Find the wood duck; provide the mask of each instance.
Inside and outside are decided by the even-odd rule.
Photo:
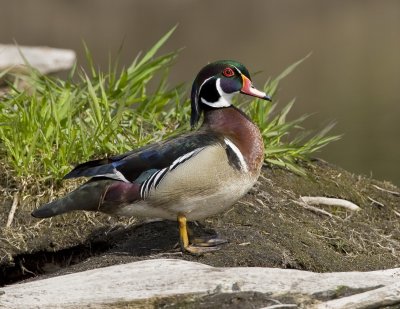
[[[267,100],[271,99],[265,93],[253,87],[248,70],[239,62],[223,60],[211,63],[202,68],[193,83],[191,95],[191,125],[194,129],[204,113],[204,119],[200,129],[137,149],[124,154],[79,164],[63,178],[92,177],[89,181],[59,200],[53,201],[40,207],[32,212],[33,217],[45,218],[76,210],[98,211],[114,215],[131,216],[177,220],[179,224],[180,243],[183,250],[196,254],[215,250],[222,241],[216,240],[209,240],[197,245],[190,243],[187,230],[186,221],[202,219],[224,211],[250,190],[259,176],[263,161],[264,149],[262,137],[258,128],[242,111],[232,105],[232,98],[235,94],[240,93]]]

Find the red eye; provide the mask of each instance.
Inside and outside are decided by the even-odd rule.
[[[230,68],[228,67],[224,69],[223,72],[222,72],[225,77],[231,77],[235,75],[234,71]]]

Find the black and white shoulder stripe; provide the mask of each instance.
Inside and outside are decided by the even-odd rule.
[[[226,149],[227,151],[228,159],[236,168],[241,170],[243,172],[248,172],[248,167],[244,157],[240,150],[232,141],[227,138],[224,138],[224,141],[227,147]]]
[[[205,148],[203,146],[202,148],[198,148],[177,158],[178,159],[174,160],[170,166],[157,171],[152,174],[147,180],[143,182],[140,188],[140,195],[142,199],[146,199],[148,196],[152,188],[157,188],[162,179],[166,176],[167,173],[177,168],[177,167],[196,155]]]

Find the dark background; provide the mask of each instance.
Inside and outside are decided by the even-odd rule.
[[[94,61],[103,68],[107,67],[109,54],[115,56],[122,42],[124,46],[120,57],[122,65],[130,63],[140,50],[146,50],[174,25],[180,24],[177,30],[164,49],[169,51],[184,47],[172,72],[171,85],[183,81],[191,82],[198,70],[208,62],[219,59],[235,59],[244,63],[252,71],[264,71],[254,78],[256,85],[261,86],[269,76],[275,76],[289,65],[311,52],[312,56],[280,85],[279,102],[286,103],[295,96],[297,100],[290,117],[294,118],[304,114],[315,114],[304,124],[307,129],[319,130],[332,120],[338,123],[333,133],[344,135],[341,141],[331,144],[317,155],[352,171],[400,184],[400,120],[400,1],[391,0],[381,1],[267,0],[227,1],[205,0],[78,0],[16,0],[12,1],[0,1],[0,43],[13,43],[14,39],[21,45],[41,45],[73,49],[78,53],[79,63],[85,64],[82,40],[87,43],[94,57]]]

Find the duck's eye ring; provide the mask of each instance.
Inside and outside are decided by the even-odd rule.
[[[231,77],[235,75],[235,74],[232,68],[228,67],[224,69],[222,73],[225,77]]]

